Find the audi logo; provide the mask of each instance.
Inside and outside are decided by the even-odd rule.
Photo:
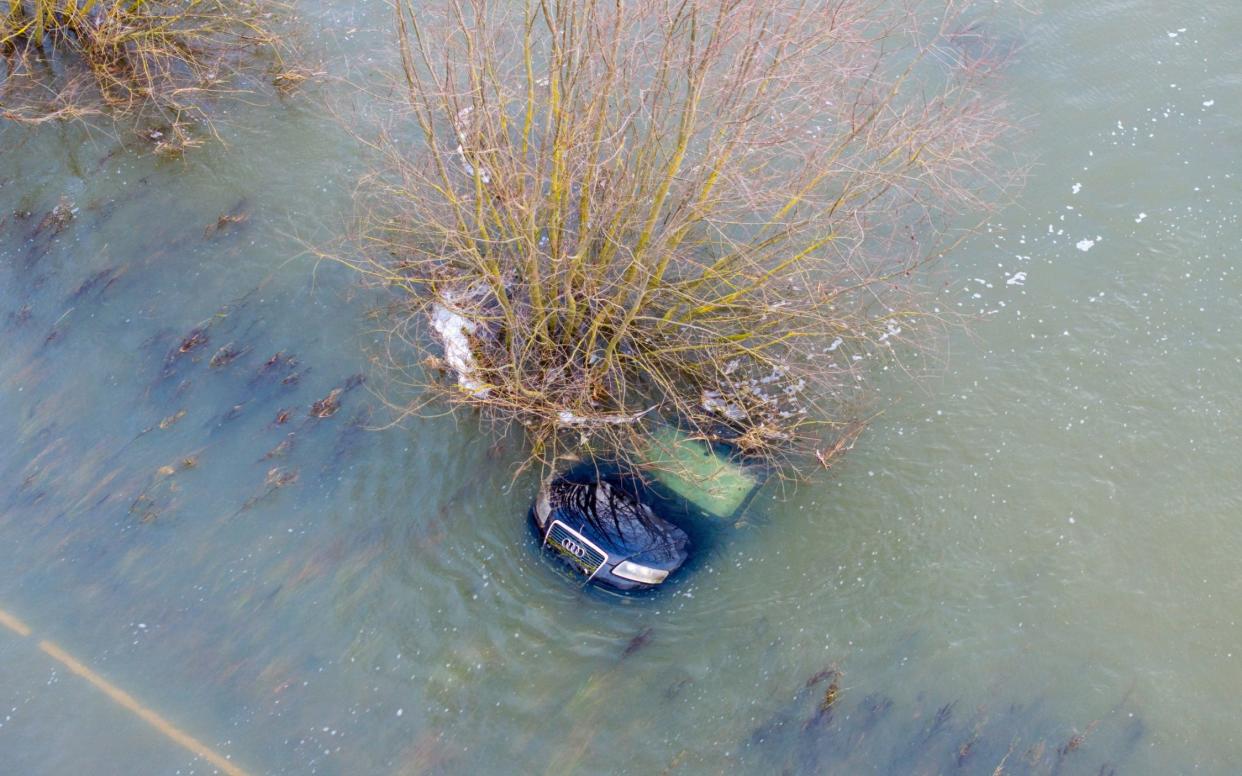
[[[585,549],[571,539],[563,539],[561,543],[562,548],[569,553],[579,558],[584,558],[586,553]]]

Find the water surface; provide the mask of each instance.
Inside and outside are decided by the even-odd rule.
[[[234,106],[220,127],[225,143],[168,163],[102,129],[0,127],[0,543],[0,607],[31,627],[30,638],[0,628],[0,752],[12,773],[204,773],[212,770],[38,650],[49,639],[250,773],[671,772],[921,772],[1234,773],[1242,766],[1237,699],[1242,691],[1238,427],[1242,427],[1242,285],[1237,266],[1242,198],[1242,7],[1232,0],[1060,2],[1031,15],[1003,10],[995,24],[1021,46],[1005,83],[1035,166],[1021,198],[950,262],[941,304],[975,319],[945,345],[945,366],[920,386],[882,374],[876,387],[895,399],[850,456],[813,486],[767,492],[744,522],[712,533],[689,568],[657,595],[623,600],[573,586],[538,555],[523,519],[533,483],[511,477],[518,440],[493,441],[466,418],[435,417],[388,429],[368,356],[382,339],[367,311],[377,302],[340,269],[308,259],[304,247],[348,228],[351,189],[367,163],[345,129],[316,106],[368,106],[366,94],[334,82],[275,105]],[[306,10],[306,47],[332,71],[362,80],[384,57],[366,30],[389,27],[384,4]],[[312,418],[311,407],[341,387],[336,413]],[[48,217],[62,200],[71,218]]]

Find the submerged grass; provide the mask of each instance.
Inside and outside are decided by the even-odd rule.
[[[636,2],[451,0],[429,4],[398,3],[395,17],[402,60],[398,119],[373,144],[384,161],[361,188],[364,249],[345,261],[373,280],[401,291],[391,326],[390,360],[403,385],[423,384],[429,366],[453,404],[476,407],[506,428],[515,422],[526,430],[534,457],[547,463],[573,451],[637,457],[652,422],[670,420],[707,439],[724,439],[791,472],[843,448],[841,435],[857,433],[850,407],[872,356],[891,357],[896,343],[913,342],[939,317],[919,304],[917,272],[958,242],[964,234],[947,226],[963,213],[983,214],[1011,182],[992,165],[1007,124],[989,85],[999,63],[969,19],[970,3],[949,0],[899,2],[761,0],[640,0]],[[420,365],[402,364],[410,347],[427,355]],[[423,406],[398,395],[393,402],[408,413]]]
[[[152,127],[147,133],[161,151],[178,151],[198,143],[190,128],[210,121],[205,107],[207,99],[236,91],[238,74],[252,67],[273,67],[277,86],[294,82],[299,73],[282,62],[280,42],[270,25],[276,3],[244,0],[9,0],[0,20],[0,50],[6,67],[0,78],[0,118],[32,124],[104,114],[144,117]]]

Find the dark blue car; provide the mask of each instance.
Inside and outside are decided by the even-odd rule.
[[[529,514],[544,546],[592,582],[625,591],[652,588],[660,584],[687,560],[689,539],[683,530],[657,515],[643,499],[639,487],[624,478],[602,477],[576,477],[571,474],[562,474],[544,483]]]

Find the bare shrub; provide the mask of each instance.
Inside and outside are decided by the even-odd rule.
[[[6,69],[0,80],[0,118],[34,124],[107,112],[113,115],[142,115],[164,128],[151,136],[161,150],[177,151],[197,143],[189,132],[191,125],[208,119],[204,99],[233,91],[235,77],[244,65],[256,64],[255,52],[264,52],[277,71],[276,79],[298,75],[281,62],[279,41],[268,24],[276,2],[254,3],[244,0],[9,0],[7,13],[0,17],[0,49]]]
[[[962,215],[984,213],[1008,184],[992,164],[1005,128],[1001,102],[987,85],[998,65],[959,1],[743,0],[525,1],[449,0],[396,7],[402,61],[399,117],[375,144],[383,162],[361,187],[363,251],[345,262],[401,293],[392,310],[389,360],[411,387],[438,369],[445,379],[430,380],[453,404],[475,407],[505,427],[516,422],[526,429],[533,456],[547,462],[575,448],[627,457],[640,448],[647,423],[668,420],[785,465],[786,473],[817,459],[825,464],[858,429],[850,408],[865,366],[890,357],[895,342],[915,342],[931,316],[920,304],[916,272],[960,240]],[[413,394],[391,398],[407,412],[421,408]],[[407,363],[407,352],[425,353],[423,367]]]

